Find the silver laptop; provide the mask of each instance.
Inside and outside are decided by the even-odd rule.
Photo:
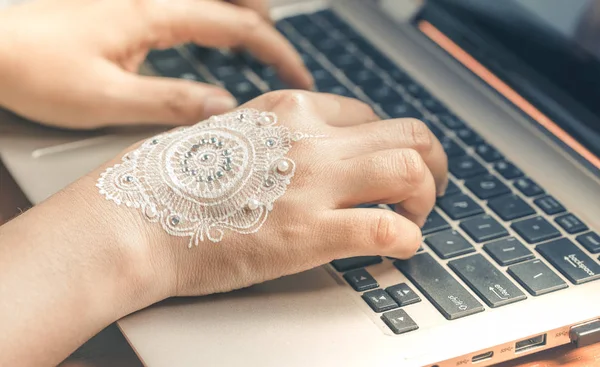
[[[376,256],[341,259],[315,269],[231,293],[205,297],[168,300],[120,320],[120,328],[144,364],[151,367],[174,366],[487,366],[568,343],[584,346],[600,340],[600,35],[599,0],[429,0],[349,0],[341,1],[273,1],[276,26],[297,48],[315,77],[317,90],[355,97],[372,104],[382,118],[417,117],[426,122],[443,143],[448,155],[452,181],[447,194],[439,200],[423,229],[424,243],[418,254],[406,261]],[[68,133],[22,123],[7,115],[3,119],[0,155],[30,199],[37,203],[108,159],[133,142],[157,132],[145,129]],[[222,84],[243,102],[270,90],[286,88],[271,70],[247,56],[185,45],[174,49],[150,53],[147,72]]]

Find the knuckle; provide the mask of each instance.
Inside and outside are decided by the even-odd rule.
[[[310,99],[306,92],[295,90],[284,90],[282,91],[278,91],[270,92],[260,97],[266,99],[266,104],[270,106],[271,109],[277,110],[279,109],[287,111],[295,111],[299,109],[306,109],[310,103],[309,101]]]
[[[393,247],[398,236],[398,228],[396,227],[393,213],[382,210],[382,213],[376,216],[371,228],[373,241],[376,247],[382,251],[386,251]]]
[[[260,14],[254,10],[249,8],[239,8],[240,16],[238,19],[239,23],[241,21],[240,28],[243,34],[248,34],[252,32],[262,24],[263,20]]]
[[[403,132],[407,135],[411,142],[412,148],[420,152],[424,153],[428,153],[432,149],[433,145],[433,138],[428,126],[423,122],[417,119],[411,119],[413,118],[404,120],[404,125],[405,131]]]
[[[398,171],[402,172],[403,178],[405,182],[412,187],[420,186],[425,180],[427,171],[427,167],[420,154],[420,153],[413,149],[405,149],[401,151],[401,159],[397,160],[404,166]]]

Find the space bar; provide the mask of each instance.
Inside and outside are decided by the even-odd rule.
[[[483,305],[478,301],[433,258],[430,254],[424,253],[407,260],[398,260],[393,263],[424,295],[448,320],[453,320],[480,312],[484,311]]]

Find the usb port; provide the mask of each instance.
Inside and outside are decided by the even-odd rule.
[[[542,334],[537,336],[520,341],[516,343],[515,348],[515,352],[517,353],[536,348],[542,346],[546,345],[546,334]]]
[[[485,361],[490,359],[493,357],[494,353],[493,351],[488,351],[490,352],[483,353],[472,357],[472,363],[475,363]]]

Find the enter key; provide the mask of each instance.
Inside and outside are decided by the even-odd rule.
[[[448,264],[451,269],[489,306],[493,308],[498,307],[526,299],[526,295],[518,288],[499,270],[480,254],[477,254],[451,261]]]

